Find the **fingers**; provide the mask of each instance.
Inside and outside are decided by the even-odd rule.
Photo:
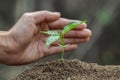
[[[50,22],[56,20],[60,18],[60,13],[56,12],[42,11],[38,11],[36,12],[30,13],[34,18],[34,22],[37,23],[39,23],[45,21]],[[29,15],[29,14],[28,13],[28,15]]]
[[[84,29],[82,30],[77,31],[79,30],[73,30],[69,32],[65,35],[65,43],[68,44],[75,44],[78,43],[76,44],[80,43],[84,43],[90,40],[88,39],[90,38],[92,34],[90,30],[88,29]],[[61,40],[57,41],[54,43],[53,44],[53,45],[57,45],[61,42],[59,41]],[[45,42],[47,38],[48,37],[44,38],[43,39],[44,43]],[[60,30],[57,31],[62,32]]]
[[[54,46],[50,47],[48,51],[45,55],[45,56],[53,54],[58,53],[62,51],[62,47],[58,46]],[[71,45],[70,45],[64,48],[66,49],[63,50],[67,51],[76,49],[78,46],[77,44],[73,44]]]
[[[84,29],[82,30],[72,30],[67,33],[64,37],[67,38],[84,38],[91,37],[92,33],[89,29]],[[57,30],[55,31],[61,32],[61,30]]]
[[[73,44],[84,43],[89,41],[89,37],[87,38],[75,38],[77,39],[73,38],[65,38],[64,40],[65,44]],[[58,46],[56,45],[61,44],[61,41],[59,40],[55,42],[51,45]]]
[[[65,35],[65,38],[84,38],[89,37],[93,34],[92,33],[89,29],[82,29],[84,30],[75,31],[77,30],[72,30]]]
[[[75,21],[75,22],[79,20],[71,20],[63,18],[61,18],[53,22],[49,23],[50,29],[61,29],[65,27],[63,26],[65,26],[71,22]],[[84,22],[83,24],[75,28],[76,29],[85,29],[87,26],[86,22],[85,24]]]

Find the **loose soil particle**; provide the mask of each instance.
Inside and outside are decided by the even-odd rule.
[[[18,76],[17,77],[15,80],[120,80],[120,66],[101,66],[94,63],[88,63],[82,62],[79,60],[76,59],[72,60],[64,60],[62,63],[60,60],[56,60],[54,61],[48,62],[34,66],[33,68],[27,70]]]

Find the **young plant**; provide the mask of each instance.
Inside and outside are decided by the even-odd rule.
[[[84,23],[88,21],[85,20],[84,21],[76,22],[72,22],[67,25],[63,28],[62,32],[59,32],[55,30],[49,31],[39,31],[44,34],[51,35],[47,38],[46,43],[46,47],[48,47],[53,43],[58,40],[62,41],[61,42],[61,43],[57,45],[63,48],[62,49],[61,60],[65,59],[64,58],[64,48],[68,46],[69,46],[69,44],[65,44],[64,39],[64,35],[70,31],[78,26],[79,26]]]

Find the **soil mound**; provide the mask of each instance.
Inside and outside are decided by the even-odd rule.
[[[101,66],[94,63],[88,63],[82,62],[79,60],[76,59],[72,60],[64,60],[62,63],[60,60],[56,60],[54,61],[48,62],[34,66],[33,68],[27,70],[18,76],[17,77],[15,80],[120,80],[120,66]]]

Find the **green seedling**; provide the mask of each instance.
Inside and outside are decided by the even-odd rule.
[[[65,44],[64,39],[64,35],[70,31],[78,26],[79,26],[84,23],[88,21],[85,20],[84,21],[76,22],[72,22],[65,26],[61,32],[55,31],[57,30],[47,31],[39,31],[44,34],[51,35],[47,38],[46,43],[46,47],[48,47],[53,43],[58,40],[62,41],[61,42],[61,43],[57,45],[61,47],[62,47],[61,62],[64,58],[64,48],[68,46],[69,46],[69,44]]]

